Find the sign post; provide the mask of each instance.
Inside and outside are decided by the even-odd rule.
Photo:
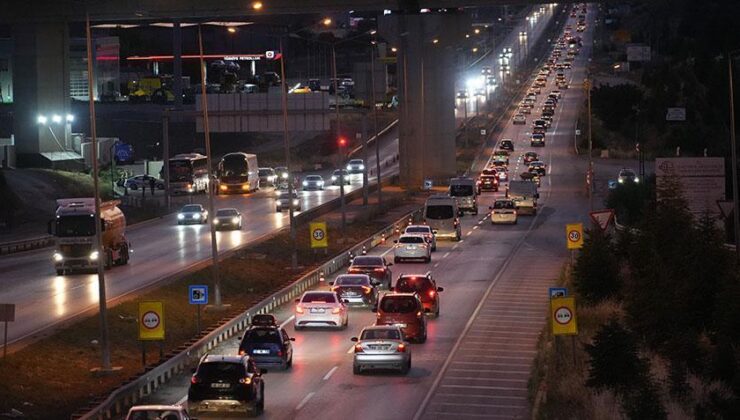
[[[208,285],[189,285],[189,295],[188,293],[189,300],[189,304],[196,305],[197,309],[196,328],[197,334],[199,335],[201,331],[201,307],[208,304]]]
[[[8,332],[8,322],[14,322],[15,312],[15,304],[0,304],[0,319],[4,324],[4,337],[3,354],[3,358],[5,358],[7,354],[7,346],[8,338],[7,340]]]
[[[311,222],[310,225],[310,230],[311,248],[315,249],[318,248],[328,248],[328,242],[327,229],[326,222]]]
[[[566,237],[567,249],[571,251],[571,268],[574,263],[574,250],[583,248],[583,227],[582,223],[575,223],[571,224],[566,224]]]
[[[139,339],[142,344],[142,363],[146,367],[146,352],[145,341],[160,341],[160,359],[163,355],[162,343],[165,338],[165,330],[164,303],[160,301],[145,301],[139,303],[138,319],[139,329]]]
[[[576,365],[575,337],[578,333],[575,306],[575,299],[572,297],[559,297],[551,298],[550,302],[551,326],[552,333],[557,341],[557,336],[564,335],[570,335],[572,343],[573,364]]]

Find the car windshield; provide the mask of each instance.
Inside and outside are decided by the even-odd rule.
[[[405,243],[410,244],[423,243],[425,242],[423,238],[419,236],[404,236],[399,239],[399,243]]]
[[[95,234],[95,229],[94,218],[86,215],[81,215],[77,216],[63,216],[56,219],[56,236],[63,237],[91,236]]]
[[[383,266],[383,262],[382,258],[378,257],[368,257],[358,256],[352,261],[352,265],[357,266]]]
[[[182,212],[200,212],[201,210],[201,206],[199,205],[187,205],[182,208]]]
[[[454,217],[454,210],[452,205],[432,205],[426,207],[426,218],[431,219],[437,220],[450,219]]]
[[[362,331],[361,340],[400,340],[401,338],[398,329],[370,329]]]
[[[395,290],[399,292],[425,292],[433,287],[432,283],[427,277],[421,276],[418,277],[414,276],[412,277],[401,277],[397,282]]]
[[[528,152],[526,155],[526,156],[534,159],[538,159],[536,158],[538,157],[536,153],[532,152]]]
[[[333,174],[333,175],[337,176],[346,175],[349,173],[345,170],[335,170]]]
[[[197,373],[198,377],[205,382],[211,382],[219,380],[233,381],[235,382],[246,376],[245,366],[241,363],[227,362],[210,362],[206,363],[202,363],[198,368]]]
[[[348,275],[344,275],[338,277],[335,282],[335,285],[340,286],[354,285],[353,286],[369,285],[369,278],[366,276]]]
[[[635,173],[631,170],[623,170],[622,172],[622,176],[627,177],[634,177],[635,175]]]
[[[482,175],[487,175],[494,176],[497,174],[497,170],[493,169],[487,169],[482,171]]]
[[[311,176],[307,176],[306,179],[308,181],[317,181],[321,180],[321,177],[317,175],[309,175]]]
[[[512,201],[506,200],[502,200],[500,201],[496,201],[494,204],[494,209],[514,209],[515,207],[514,203]]]
[[[216,214],[218,216],[225,216],[223,217],[232,216],[237,216],[238,214],[238,212],[234,209],[219,209]]]
[[[259,168],[258,175],[261,176],[268,176],[273,175],[273,172],[275,172],[271,169],[267,169],[261,168],[260,170]]]
[[[308,293],[303,296],[302,303],[336,303],[335,295],[332,293]]]
[[[281,194],[280,197],[281,200],[285,200],[291,198],[295,199],[298,198],[298,194],[296,192],[292,192],[290,195],[286,194]]]
[[[454,197],[466,196],[470,196],[474,195],[474,190],[473,185],[450,185],[450,195]]]
[[[417,309],[416,300],[410,296],[392,296],[385,296],[382,300],[380,307],[381,311],[387,313],[414,313]]]
[[[359,165],[363,164],[363,161],[361,160],[350,160],[349,164],[354,165]]]
[[[129,418],[132,420],[175,420],[180,419],[178,412],[174,410],[160,409],[148,409],[144,410],[139,410],[131,411]]]
[[[250,328],[244,335],[244,341],[264,343],[281,343],[281,336],[279,330],[276,328]]]
[[[423,227],[410,227],[406,228],[406,233],[430,233],[430,228],[425,226]]]

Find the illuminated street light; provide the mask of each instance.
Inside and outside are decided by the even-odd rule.
[[[325,18],[322,22],[324,26],[330,26],[332,23],[332,19],[330,18]]]
[[[470,34],[466,34],[465,36],[466,38],[470,38]]]
[[[439,41],[439,39],[436,39],[436,38],[432,40],[433,44],[437,44]]]
[[[227,30],[228,32],[233,34],[237,31],[235,27],[228,27]]]
[[[481,29],[477,28],[475,30],[474,28],[474,33],[476,34],[480,34],[480,30]]]
[[[66,120],[69,124],[70,123],[74,121],[74,115],[70,114],[67,114],[66,116]]]
[[[475,46],[472,50],[473,53],[477,53],[478,52],[478,48],[476,47]]]
[[[399,50],[395,47],[392,47],[391,50],[394,54],[395,53]]]
[[[263,3],[259,1],[256,1],[252,3],[252,9],[258,11],[262,9],[263,7]]]
[[[60,115],[56,114],[55,113],[52,117],[52,120],[53,122],[58,124],[62,122],[62,117]]]
[[[47,117],[43,116],[44,115],[39,115],[37,118],[37,123],[42,125],[46,125],[48,121]]]

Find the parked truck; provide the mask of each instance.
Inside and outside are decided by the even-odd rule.
[[[58,199],[55,218],[49,222],[49,233],[56,237],[56,247],[53,256],[53,260],[57,275],[63,275],[69,272],[97,269],[98,258],[103,258],[104,266],[108,269],[114,265],[126,265],[129,260],[130,246],[125,237],[126,220],[123,213],[118,206],[121,202],[117,200],[102,202],[100,206],[101,218],[100,222],[103,256],[95,248],[95,203],[94,198],[73,198],[71,199]]]
[[[506,198],[512,199],[517,207],[518,214],[536,214],[537,210],[537,201],[539,197],[537,186],[533,181],[523,181],[513,180],[509,182],[506,192]]]

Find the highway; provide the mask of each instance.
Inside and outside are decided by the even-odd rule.
[[[16,321],[9,327],[8,338],[9,345],[20,344],[49,334],[57,327],[81,315],[94,313],[98,306],[97,274],[83,274],[55,276],[51,259],[52,249],[48,248],[0,257],[3,287],[0,291],[0,302],[16,304]],[[106,272],[107,297],[111,303],[144,289],[173,274],[200,264],[211,258],[209,229],[204,225],[178,226],[174,214],[130,227],[126,234],[134,249],[129,265],[115,268]],[[273,190],[267,189],[250,195],[216,196],[215,208],[235,207],[243,214],[244,226],[241,231],[217,233],[219,251],[225,251],[245,245],[288,225],[288,213],[275,213]],[[324,191],[301,192],[304,211],[339,197],[339,187],[328,186]],[[395,126],[380,137],[382,163],[389,162],[398,154],[398,130]],[[515,47],[514,43],[518,43],[518,33],[528,24],[535,30],[529,37],[531,43],[540,35],[546,23],[544,18],[535,23],[523,22],[517,25],[501,47]],[[383,168],[383,177],[397,173],[398,163],[393,162]],[[344,189],[346,193],[361,187],[361,177],[353,176],[352,185]],[[367,167],[374,171],[375,167],[374,145],[371,145]],[[320,171],[328,185],[331,170]],[[204,202],[202,197],[196,197],[195,201]],[[370,182],[375,182],[375,176],[370,176]],[[363,157],[361,152],[354,157]]]
[[[438,285],[443,287],[440,317],[429,321],[429,338],[425,344],[411,344],[413,366],[408,375],[385,373],[358,375],[352,374],[352,344],[349,339],[375,320],[374,314],[366,308],[352,309],[347,330],[303,330],[297,333],[292,326],[292,304],[281,307],[275,314],[291,336],[295,336],[293,368],[287,371],[271,371],[266,374],[266,411],[263,417],[270,419],[352,418],[377,419],[528,418],[527,383],[539,333],[545,324],[547,309],[547,288],[554,285],[567,256],[564,224],[587,221],[588,203],[583,186],[586,161],[574,155],[571,133],[584,92],[579,88],[585,74],[585,65],[590,54],[593,19],[591,6],[582,51],[566,74],[571,83],[557,107],[552,127],[547,132],[547,147],[535,149],[548,165],[548,173],[542,181],[538,215],[531,217],[522,217],[517,225],[493,226],[485,215],[487,206],[504,192],[484,193],[479,200],[481,215],[462,217],[463,240],[457,243],[440,241],[430,263],[404,263],[391,266],[394,275],[432,271]],[[190,374],[182,374],[146,399],[146,403],[185,403]],[[514,139],[516,149],[510,167],[512,176],[524,170],[518,156],[529,150],[529,118],[526,126],[506,124],[500,137]],[[235,354],[238,342],[232,339],[215,348],[210,354]],[[392,259],[392,249],[382,245],[370,253]],[[554,89],[553,75],[534,109],[538,111],[547,92]]]

